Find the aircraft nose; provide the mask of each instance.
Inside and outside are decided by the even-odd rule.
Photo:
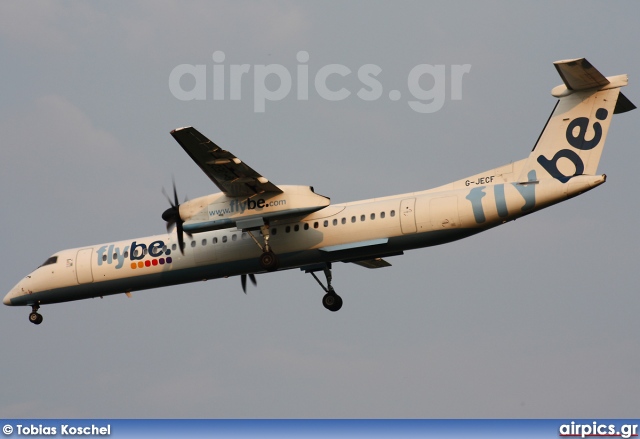
[[[18,284],[7,293],[3,299],[3,304],[8,306],[12,306],[11,299],[18,296],[19,294],[19,285],[21,284]]]

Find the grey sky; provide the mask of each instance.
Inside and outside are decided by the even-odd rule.
[[[640,105],[638,2],[551,1],[525,2],[135,2],[1,2],[0,18],[2,170],[0,181],[4,231],[0,290],[5,292],[56,250],[161,233],[167,203],[160,191],[175,177],[180,195],[194,197],[218,191],[168,134],[171,129],[191,124],[277,184],[309,184],[336,203],[426,189],[527,156],[555,103],[549,91],[561,82],[551,62],[584,56],[606,75],[629,73],[630,85],[622,91]],[[637,111],[614,117],[599,171],[608,174],[607,184],[583,196],[468,239],[391,258],[392,268],[371,271],[347,263],[334,266],[334,285],[345,301],[341,312],[331,314],[321,306],[322,291],[311,277],[295,270],[258,276],[259,285],[243,295],[238,277],[181,286],[43,307],[44,323],[38,327],[27,322],[28,308],[0,307],[1,417],[637,417],[640,400],[640,298],[636,281],[639,243],[636,165],[639,161]],[[353,73],[328,85],[353,92],[343,101],[324,101],[310,86],[308,102],[295,99],[295,89],[281,102],[267,102],[265,113],[253,112],[253,89],[248,82],[240,101],[214,101],[211,96],[212,52],[223,50],[226,64],[281,64],[295,74],[299,50],[308,52],[310,78],[325,64],[345,64]],[[420,115],[408,106],[407,74],[422,63],[473,66],[463,79],[462,100],[451,101],[449,89],[442,110]],[[207,65],[208,97],[205,101],[179,101],[169,92],[169,73],[180,64]],[[364,64],[378,64],[384,92],[376,101],[359,100],[357,70]],[[401,100],[389,100],[391,89],[401,91]]]

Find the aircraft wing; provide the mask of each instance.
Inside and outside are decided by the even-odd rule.
[[[264,193],[282,193],[282,190],[240,160],[228,151],[224,150],[192,127],[184,127],[173,130],[171,134],[187,153],[223,193],[229,197],[248,197]]]

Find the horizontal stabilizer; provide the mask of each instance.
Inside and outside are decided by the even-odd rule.
[[[630,111],[636,108],[636,107],[624,94],[620,93],[619,94],[618,99],[616,103],[616,105],[614,109],[614,114],[618,114]]]
[[[564,83],[569,90],[577,91],[603,87],[611,82],[603,75],[584,58],[558,61],[554,64]]]

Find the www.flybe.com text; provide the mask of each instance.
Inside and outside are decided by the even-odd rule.
[[[272,207],[283,206],[287,204],[286,200],[275,200],[267,201],[261,198],[256,200],[249,199],[242,201],[236,199],[229,201],[229,207],[218,208],[209,210],[209,216],[223,216],[228,214],[237,213],[243,214],[247,210],[252,210],[268,208]]]

